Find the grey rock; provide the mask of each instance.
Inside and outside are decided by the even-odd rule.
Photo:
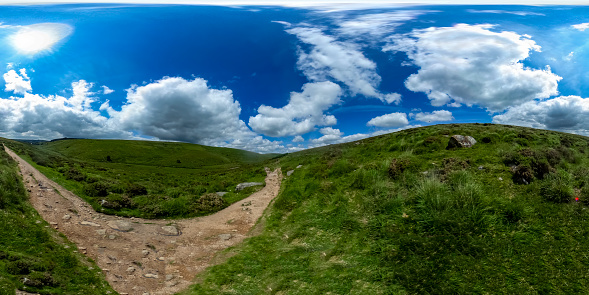
[[[303,167],[303,165],[298,165],[296,168],[298,169]]]
[[[231,239],[232,235],[230,234],[221,234],[217,236],[222,240],[227,240]]]
[[[115,220],[107,222],[107,225],[113,229],[123,232],[128,232],[133,230],[132,224],[129,222],[121,220]]]
[[[287,172],[287,176],[291,176],[294,172],[294,170],[291,170]]]
[[[159,276],[156,274],[147,273],[147,274],[142,275],[147,278],[152,278],[157,279]]]
[[[97,227],[99,227],[102,225],[93,222],[83,221],[79,223],[82,225]]]
[[[258,182],[248,182],[246,183],[241,183],[236,186],[236,191],[239,191],[248,187],[264,185],[264,183]]]
[[[472,147],[475,143],[476,145],[476,141],[473,137],[469,136],[457,135],[453,135],[450,139],[448,144],[447,149],[458,148],[467,148]]]
[[[163,235],[176,236],[178,236],[180,233],[178,229],[174,226],[163,226],[161,227],[162,233]]]
[[[228,193],[226,192],[216,192],[217,195],[221,197],[222,197],[226,194]]]
[[[67,214],[62,217],[63,220],[67,220],[71,219],[71,216]]]

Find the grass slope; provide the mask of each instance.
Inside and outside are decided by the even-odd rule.
[[[61,140],[45,143],[41,147],[46,150],[56,152],[68,158],[89,162],[106,162],[108,156],[110,161],[116,163],[155,166],[166,167],[197,168],[207,166],[244,164],[245,163],[257,163],[273,157],[275,155],[266,155],[235,149],[204,146],[195,144],[168,142],[109,140],[73,139],[68,140]]]
[[[0,153],[0,294],[15,294],[16,289],[43,294],[104,294],[115,293],[105,280],[99,268],[91,261],[74,251],[76,247],[54,231],[50,229],[28,202],[26,193],[18,174],[16,164],[2,149]]]
[[[283,183],[282,191],[264,217],[265,228],[261,234],[228,251],[231,257],[225,263],[209,268],[185,294],[454,294],[458,293],[539,294],[565,294],[586,293],[589,288],[588,272],[589,226],[589,140],[585,137],[549,131],[489,124],[454,124],[417,128],[355,142],[303,151],[282,157],[277,163],[284,171],[295,170]],[[473,136],[478,142],[473,148],[446,150],[449,137],[455,134]]]
[[[62,140],[35,145],[0,139],[4,143],[31,163],[48,177],[85,199],[98,211],[110,214],[148,218],[174,218],[198,216],[215,212],[251,194],[257,188],[251,188],[238,192],[233,191],[236,184],[249,181],[263,182],[265,175],[262,162],[275,155],[264,155],[233,149],[209,147],[194,144],[159,142],[110,140],[90,140],[80,139]],[[222,191],[227,192],[222,198],[213,193]]]

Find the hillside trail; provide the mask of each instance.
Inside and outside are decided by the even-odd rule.
[[[98,213],[87,203],[77,196],[49,179],[5,146],[6,152],[18,162],[25,186],[30,195],[30,201],[44,220],[78,246],[78,251],[93,259],[102,270],[111,286],[121,294],[157,295],[172,294],[187,288],[191,283],[195,275],[214,263],[212,259],[217,252],[235,245],[244,240],[267,206],[278,194],[282,178],[280,167],[273,172],[267,168],[266,186],[261,190],[242,200],[212,215],[183,220],[151,220],[136,218],[126,218]]]

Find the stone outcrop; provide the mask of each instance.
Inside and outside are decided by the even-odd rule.
[[[469,148],[476,144],[476,140],[472,137],[470,136],[456,135],[452,135],[450,139],[448,144],[447,149],[460,148]]]
[[[248,187],[263,185],[265,184],[261,182],[248,182],[246,183],[241,183],[236,186],[236,191],[239,191]]]

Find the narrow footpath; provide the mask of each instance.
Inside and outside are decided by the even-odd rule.
[[[282,178],[280,169],[271,172],[267,168],[266,186],[258,192],[212,215],[190,219],[176,220],[149,220],[137,218],[124,218],[95,212],[91,206],[74,194],[49,179],[6,147],[8,154],[18,162],[25,186],[30,195],[30,201],[34,207],[47,222],[78,246],[78,251],[93,259],[103,271],[108,281],[119,294],[157,295],[172,294],[188,287],[195,275],[202,271],[212,264],[212,259],[216,253],[239,243],[247,237],[250,230],[261,216],[268,205],[278,194]]]

